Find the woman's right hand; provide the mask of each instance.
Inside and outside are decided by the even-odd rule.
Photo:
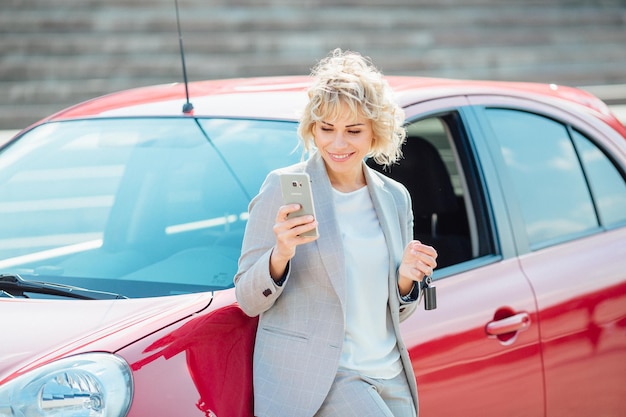
[[[289,218],[287,218],[289,214],[298,210],[302,207],[298,204],[288,204],[280,207],[278,211],[273,229],[276,239],[276,243],[270,258],[270,273],[273,279],[278,280],[283,276],[289,261],[295,254],[296,248],[299,245],[309,243],[316,240],[319,236],[302,236],[303,233],[310,231],[317,227],[318,223],[312,215],[307,215]]]

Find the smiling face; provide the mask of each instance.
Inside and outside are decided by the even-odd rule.
[[[359,188],[365,185],[365,179],[362,164],[363,159],[369,154],[373,141],[372,121],[360,115],[354,115],[344,103],[337,116],[331,119],[323,118],[315,123],[313,130],[313,135],[315,139],[315,144],[325,162],[328,174],[332,185],[338,190],[348,192]]]

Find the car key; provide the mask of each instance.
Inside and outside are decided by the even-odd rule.
[[[432,277],[427,275],[420,284],[420,294],[419,298],[424,298],[424,310],[432,310],[437,308],[436,293],[436,287],[431,286],[432,282]]]

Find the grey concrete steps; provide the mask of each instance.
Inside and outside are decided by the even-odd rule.
[[[314,62],[336,46],[360,51],[372,57],[385,73],[491,79],[539,81],[575,85],[626,83],[626,2],[620,0],[357,0],[179,0],[189,79],[306,73]],[[0,17],[0,128],[18,128],[63,107],[94,96],[130,87],[160,83],[178,82],[182,79],[173,0],[4,0]]]

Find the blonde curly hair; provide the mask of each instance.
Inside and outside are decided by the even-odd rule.
[[[316,122],[324,120],[334,120],[341,116],[342,104],[346,104],[353,117],[361,116],[371,120],[373,129],[373,142],[368,156],[381,165],[390,166],[402,157],[401,147],[406,137],[404,126],[404,112],[394,100],[392,91],[382,74],[373,64],[371,59],[356,52],[342,50],[337,48],[315,66],[310,73],[315,82],[308,90],[309,100],[302,115],[298,129],[298,133],[303,141],[305,151],[310,151],[314,146],[314,129]]]

